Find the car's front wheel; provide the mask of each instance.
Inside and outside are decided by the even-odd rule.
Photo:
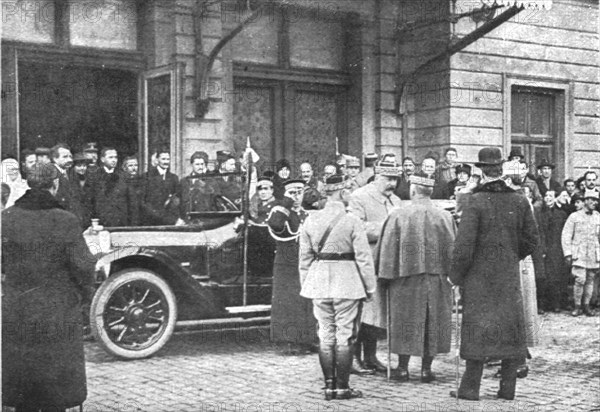
[[[96,292],[90,309],[90,322],[94,336],[104,349],[113,355],[129,359],[136,359],[151,356],[163,347],[172,335],[177,318],[177,309],[175,296],[169,285],[160,277],[153,272],[145,269],[127,269],[111,275]]]

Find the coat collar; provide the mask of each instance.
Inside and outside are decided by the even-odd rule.
[[[63,209],[63,208],[53,196],[48,191],[39,189],[29,189],[22,197],[15,202],[15,207],[16,207],[28,210],[47,210],[56,208]]]
[[[477,190],[477,192],[506,192],[510,193],[515,191],[506,185],[506,183],[502,180],[492,180],[494,181],[487,182],[480,186]]]
[[[391,199],[382,194],[377,188],[373,182],[372,182],[366,185],[366,192],[375,200],[379,203],[385,205],[386,201],[390,201],[391,203]]]

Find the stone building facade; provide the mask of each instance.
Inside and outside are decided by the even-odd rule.
[[[248,136],[266,168],[284,156],[297,166],[306,159],[320,167],[334,158],[336,151],[357,155],[372,151],[415,156],[418,160],[430,149],[441,154],[448,146],[456,147],[462,161],[474,161],[479,147],[492,144],[506,151],[518,144],[532,164],[546,156],[557,164],[560,176],[573,175],[600,164],[600,82],[598,68],[598,1],[588,0],[555,0],[537,8],[523,10],[454,52],[448,52],[457,42],[495,19],[516,2],[500,1],[497,9],[481,9],[482,2],[431,0],[302,1],[122,0],[67,2],[56,0],[2,2],[2,154],[17,156],[20,150],[65,141],[77,149],[89,141],[118,148],[121,153],[136,154],[147,164],[150,150],[158,144],[170,144],[175,172],[188,173],[189,157],[195,150],[205,150],[213,159],[217,150],[226,149],[241,153]]]

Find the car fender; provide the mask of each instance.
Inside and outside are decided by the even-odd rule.
[[[216,316],[226,313],[222,299],[215,291],[205,287],[196,280],[173,259],[168,254],[153,248],[134,246],[123,246],[111,250],[100,257],[96,265],[97,275],[104,274],[102,281],[117,272],[125,269],[138,267],[151,270],[164,279],[175,292],[178,302],[197,306],[203,316]]]

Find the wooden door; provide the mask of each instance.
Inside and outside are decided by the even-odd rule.
[[[171,155],[171,168],[173,173],[181,176],[182,162],[182,155],[181,134],[182,130],[183,68],[182,63],[178,63],[144,72],[141,76],[141,108],[142,120],[141,124],[142,132],[141,157],[144,166],[143,170],[147,170],[150,162],[151,151],[161,146],[170,147]]]

